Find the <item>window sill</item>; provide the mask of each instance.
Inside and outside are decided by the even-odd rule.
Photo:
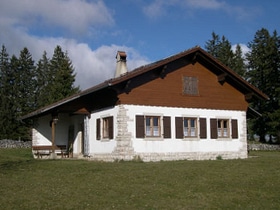
[[[183,140],[186,141],[198,141],[201,140],[197,137],[184,137]]]
[[[216,139],[218,141],[231,141],[233,139],[229,137],[221,137]]]
[[[113,139],[105,138],[103,139],[98,140],[101,142],[108,142],[112,140]]]
[[[142,139],[145,141],[164,141],[164,138],[160,137],[146,137]]]

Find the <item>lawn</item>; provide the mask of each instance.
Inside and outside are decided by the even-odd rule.
[[[280,152],[250,152],[250,158],[243,160],[225,160],[191,161],[156,162],[147,163],[135,162],[120,162],[116,163],[94,162],[83,160],[34,160],[31,156],[31,151],[27,149],[0,149],[0,209],[103,209],[180,209],[280,209]]]

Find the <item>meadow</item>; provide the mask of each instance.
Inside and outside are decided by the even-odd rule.
[[[225,160],[185,161],[154,162],[146,163],[139,161],[105,163],[107,162],[96,162],[85,160],[62,159],[56,160],[35,160],[31,155],[31,149],[0,149],[0,209],[61,209],[149,209],[231,209],[280,209],[280,152],[250,152],[249,159]]]

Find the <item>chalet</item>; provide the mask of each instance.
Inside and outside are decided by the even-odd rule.
[[[62,156],[72,156],[78,158],[86,157],[93,160],[111,161],[118,160],[131,160],[135,158],[140,158],[144,161],[177,160],[188,159],[192,160],[213,159],[220,157],[224,159],[247,158],[247,114],[252,111],[249,106],[249,102],[254,97],[263,100],[268,99],[266,95],[243,79],[233,71],[221,63],[198,46],[180,53],[147,65],[140,67],[128,72],[126,66],[126,53],[119,51],[117,55],[117,65],[115,77],[93,87],[26,115],[23,119],[35,118],[32,133],[33,152],[35,157],[45,156],[53,158]]]

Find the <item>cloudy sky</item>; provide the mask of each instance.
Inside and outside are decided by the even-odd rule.
[[[247,43],[253,40],[256,31],[265,28],[271,32],[275,29],[280,35],[280,1],[276,0],[265,1],[261,0],[135,0],[15,0],[0,0],[0,44],[6,47],[10,55],[18,55],[23,48],[27,46],[35,62],[42,57],[43,51],[47,52],[47,56],[51,59],[55,46],[60,45],[64,51],[67,51],[77,73],[76,84],[82,89],[88,88],[114,76],[116,62],[115,57],[118,50],[126,51],[128,55],[127,60],[128,69],[132,70],[137,67],[169,56],[198,45],[204,48],[206,41],[210,39],[212,31],[221,36],[225,35],[233,45],[241,44],[245,51]]]

